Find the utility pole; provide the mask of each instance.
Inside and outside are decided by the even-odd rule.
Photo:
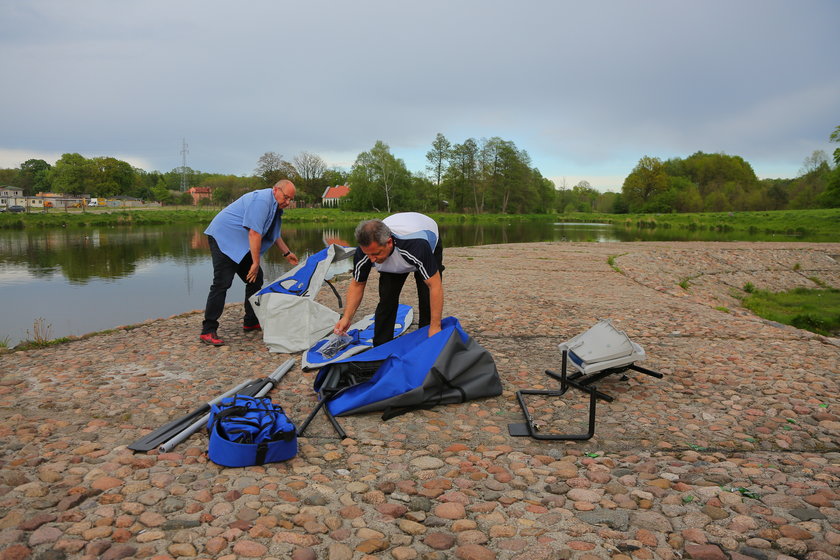
[[[182,157],[181,176],[181,192],[185,192],[188,188],[186,156],[189,152],[187,143],[186,143],[185,139],[182,139],[182,146],[181,153]]]

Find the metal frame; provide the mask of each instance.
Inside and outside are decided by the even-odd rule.
[[[305,437],[304,433],[306,429],[318,412],[319,410],[323,409],[325,414],[337,433],[340,439],[345,439],[347,435],[333,414],[329,410],[329,408],[325,406],[330,397],[323,393],[319,393],[319,402],[316,407],[312,410],[307,418],[298,429],[297,433],[298,437]]]
[[[508,425],[509,434],[513,437],[520,437],[529,436],[538,440],[587,440],[594,436],[595,430],[596,404],[599,398],[607,402],[612,402],[615,398],[596,389],[594,383],[611,375],[632,370],[657,378],[662,378],[663,374],[633,364],[604,370],[587,375],[579,371],[567,376],[568,351],[563,349],[560,375],[550,370],[545,370],[545,374],[560,381],[560,390],[521,390],[516,393],[517,399],[525,417],[525,423],[512,423]],[[581,434],[544,434],[538,433],[542,427],[534,421],[530,413],[524,395],[537,395],[557,397],[563,396],[570,387],[589,393],[588,432]],[[627,380],[626,374],[621,380]]]
[[[560,390],[521,390],[516,393],[517,399],[525,417],[525,423],[512,423],[508,425],[509,434],[513,437],[522,437],[529,436],[538,440],[587,440],[594,436],[595,428],[596,404],[598,393],[595,388],[584,385],[567,376],[567,351],[563,349],[562,357],[561,373],[559,377],[555,372],[548,370],[544,371],[549,376],[560,380],[561,384]],[[538,433],[542,427],[534,421],[530,414],[524,395],[561,396],[565,394],[571,386],[589,394],[588,432],[581,434],[544,434]]]
[[[338,435],[340,439],[344,439],[348,436],[335,417],[325,404],[344,388],[340,386],[342,379],[342,375],[348,378],[349,384],[354,385],[361,381],[351,372],[342,372],[334,367],[326,366],[330,368],[327,372],[318,392],[319,402],[310,413],[306,420],[302,423],[297,432],[298,437],[304,437],[305,430],[320,410],[322,409]],[[362,368],[358,371],[375,371],[379,366],[378,362],[372,369],[368,368]]]

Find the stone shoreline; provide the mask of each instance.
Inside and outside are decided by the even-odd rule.
[[[229,345],[212,349],[197,342],[200,314],[189,313],[42,349],[0,354],[0,558],[206,558],[583,559],[827,559],[840,557],[840,341],[761,320],[740,307],[734,295],[749,281],[760,289],[779,290],[820,281],[840,289],[840,244],[768,243],[536,243],[448,249],[445,255],[446,314],[456,316],[467,331],[494,356],[505,390],[500,397],[414,412],[383,423],[375,413],[339,419],[350,438],[341,441],[321,414],[311,423],[295,460],[258,467],[228,470],[206,460],[207,435],[197,433],[170,453],[132,453],[125,445],[244,380],[267,375],[290,356],[267,352],[258,334],[238,332],[239,304],[229,304],[220,332]],[[598,403],[595,436],[588,441],[546,442],[509,436],[507,424],[524,421],[515,396],[518,389],[558,387],[543,371],[559,367],[557,344],[587,329],[600,318],[609,318],[648,352],[644,366],[664,374],[662,380],[631,372],[625,381],[614,375],[597,385],[616,400]],[[585,433],[587,401],[583,393],[573,391],[560,398],[529,398],[535,418],[546,432]],[[311,387],[315,372],[302,372],[297,364],[271,395],[299,425],[316,403]],[[370,312],[375,302],[373,284],[360,312]],[[319,298],[335,306],[327,289]]]

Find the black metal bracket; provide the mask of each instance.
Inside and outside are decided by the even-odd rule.
[[[319,399],[318,403],[297,431],[298,437],[305,437],[304,432],[317,413],[322,409],[341,440],[348,436],[326,404],[346,387],[355,385],[370,377],[380,366],[382,362],[368,362],[360,365],[351,363],[352,366],[342,370],[337,364],[330,365],[317,393]]]
[[[594,436],[595,428],[596,404],[598,398],[608,402],[612,402],[615,398],[605,393],[597,390],[593,383],[612,375],[632,370],[657,378],[663,378],[662,374],[634,364],[604,370],[587,375],[579,371],[567,376],[567,367],[568,351],[563,349],[560,375],[550,370],[545,370],[545,374],[560,381],[560,390],[521,390],[516,393],[519,404],[525,417],[525,423],[513,423],[508,425],[509,434],[514,437],[528,436],[540,440],[587,440]],[[589,406],[588,431],[583,434],[548,434],[538,433],[542,427],[532,420],[524,395],[535,395],[559,397],[564,395],[570,387],[589,393]],[[624,375],[622,379],[628,378]]]
[[[303,434],[311,422],[320,410],[323,409],[325,414],[337,433],[340,439],[344,439],[348,436],[329,409],[326,404],[329,399],[330,398],[319,392],[319,401],[315,408],[310,413],[306,419],[297,430],[298,437],[307,437]]]
[[[547,375],[560,380],[561,384],[560,390],[521,390],[516,393],[519,404],[525,417],[525,423],[512,423],[508,425],[509,435],[513,437],[520,437],[529,436],[538,440],[587,440],[594,436],[595,430],[596,406],[597,398],[604,394],[598,392],[594,387],[583,385],[566,375],[567,369],[567,351],[563,350],[562,355],[561,376],[549,370],[545,370]],[[539,433],[541,426],[534,421],[530,413],[524,395],[532,395],[553,396],[558,397],[564,395],[571,386],[589,394],[588,432],[581,434],[551,434]]]
[[[588,387],[601,380],[611,375],[623,373],[629,370],[635,371],[657,378],[662,378],[663,374],[648,369],[634,364],[628,364],[630,365],[607,369],[587,375],[585,375],[581,372],[576,372],[568,376],[566,382],[574,385],[578,385],[582,388]],[[611,402],[615,399],[607,394],[596,390],[596,395],[601,399],[607,402]],[[556,379],[561,379],[556,373],[547,371],[546,373]],[[621,380],[626,380],[628,376],[624,375]],[[566,363],[564,358],[564,365]]]

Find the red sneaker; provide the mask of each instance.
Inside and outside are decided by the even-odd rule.
[[[201,334],[199,339],[204,343],[209,344],[215,346],[219,346],[224,345],[224,341],[217,336],[216,332],[209,332],[211,333]]]
[[[258,323],[254,325],[243,325],[243,331],[248,332],[261,330],[261,325]]]

